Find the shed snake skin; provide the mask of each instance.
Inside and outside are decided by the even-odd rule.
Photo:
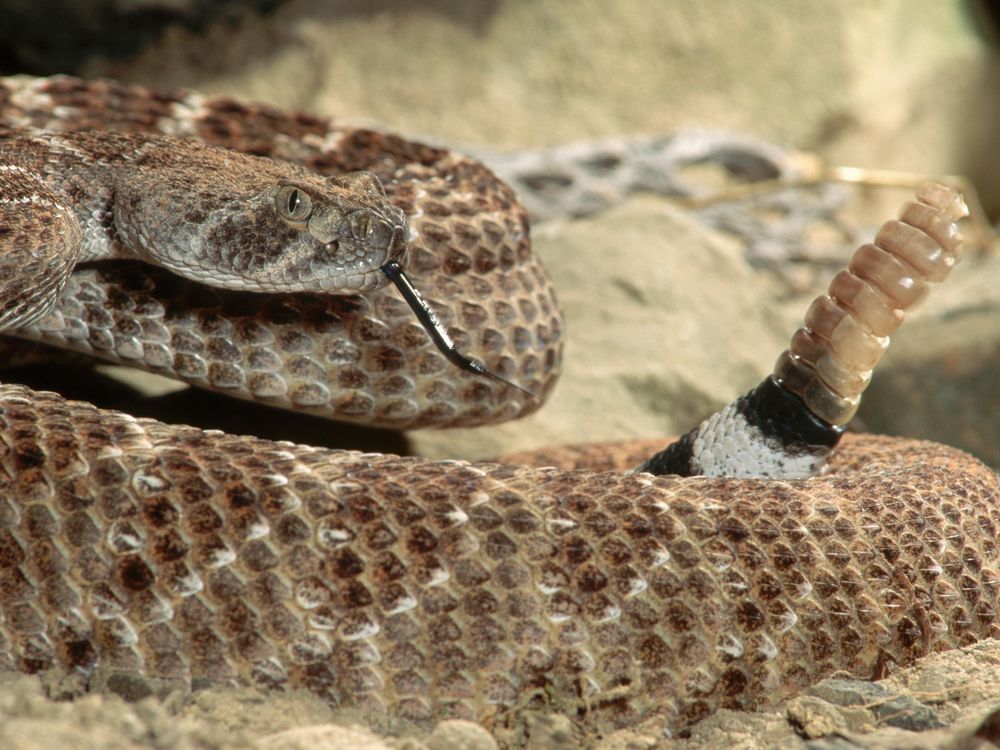
[[[304,687],[330,703],[424,725],[449,717],[471,718],[498,728],[527,706],[563,712],[601,732],[659,716],[670,731],[680,731],[718,708],[769,705],[839,669],[867,679],[928,653],[997,635],[998,477],[969,456],[936,444],[868,437],[845,441],[824,477],[792,481],[657,477],[585,469],[449,462],[325,450],[138,419],[11,384],[0,389],[0,666],[30,672],[57,668],[105,685],[140,673],[165,686],[243,683],[269,688]],[[1,121],[8,130],[115,130],[185,134],[335,172],[364,168],[382,176],[389,197],[415,224],[409,267],[459,339],[498,371],[545,394],[554,380],[560,355],[561,320],[544,273],[529,254],[526,222],[511,193],[472,160],[380,134],[221,100],[69,79],[18,79],[0,82]],[[196,383],[343,418],[396,425],[473,423],[534,408],[493,383],[451,373],[390,293],[340,298],[198,291],[161,273],[126,264],[125,270],[81,269],[70,279],[55,310],[21,333],[136,361],[147,368],[185,369]],[[262,299],[277,333],[246,309],[250,298]],[[348,337],[324,350],[320,333],[346,328]],[[246,375],[237,363],[267,363]],[[478,271],[500,272],[499,280],[482,280]],[[56,240],[38,226],[39,244]]]

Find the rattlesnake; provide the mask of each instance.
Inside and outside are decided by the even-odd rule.
[[[268,688],[302,686],[331,703],[424,724],[453,715],[501,726],[527,705],[566,712],[599,732],[659,716],[668,730],[682,729],[719,707],[754,707],[773,702],[838,669],[867,677],[927,653],[997,635],[997,476],[964,453],[928,443],[859,437],[840,448],[826,477],[794,481],[660,477],[611,471],[452,462],[324,450],[136,419],[12,384],[0,388],[0,666],[34,672],[55,668],[119,688],[138,673],[169,686],[244,682]],[[510,192],[479,164],[450,152],[313,118],[183,94],[165,94],[107,83],[17,78],[0,82],[3,125],[12,130],[115,130],[185,134],[333,172],[368,169],[383,178],[389,198],[411,218],[410,269],[464,349],[483,355],[490,367],[543,395],[551,388],[560,360],[562,324],[547,277],[529,253],[525,216]],[[173,366],[200,384],[354,420],[374,418],[393,425],[467,423],[525,412],[536,404],[498,383],[452,372],[391,293],[328,297],[196,291],[165,273],[129,265],[124,270],[81,269],[68,281],[57,308],[18,333],[130,359],[155,370]],[[263,317],[247,309],[251,301],[264,301]]]

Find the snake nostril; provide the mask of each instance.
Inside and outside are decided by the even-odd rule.
[[[361,210],[353,212],[348,218],[349,224],[352,236],[356,239],[364,240],[371,236],[374,230],[375,223],[372,217],[368,211]]]

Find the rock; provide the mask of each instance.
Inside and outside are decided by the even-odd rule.
[[[430,734],[425,743],[428,750],[497,750],[497,743],[487,730],[478,724],[469,721],[457,720],[447,720],[439,723]]]
[[[877,701],[884,700],[890,694],[886,688],[875,683],[853,680],[830,678],[804,690],[803,694],[815,697],[838,706],[853,706],[864,705]]]
[[[332,725],[316,725],[318,726],[298,727],[269,735],[259,740],[255,745],[260,750],[391,750],[392,746],[384,739],[363,728]]]
[[[238,3],[233,0],[49,0],[42,14],[35,3],[23,0],[9,0],[3,7],[4,24],[0,24],[0,45],[7,73],[14,67],[41,75],[69,72],[89,57],[96,55],[117,59],[136,54],[159,37],[165,25],[180,24],[192,29],[201,29],[211,20],[232,16],[238,5],[245,11],[252,6],[264,11],[275,4],[274,0],[244,0]],[[58,25],[51,22],[52,17],[59,17]]]
[[[692,729],[690,738],[675,741],[671,750],[707,750],[720,747],[756,750],[767,748],[822,750],[897,750],[904,747],[920,750],[966,747],[986,747],[1000,737],[1000,687],[995,678],[997,661],[1000,657],[1000,641],[990,640],[965,648],[931,655],[877,683],[836,680],[824,681],[772,711],[750,712],[718,711]],[[908,713],[909,729],[893,725],[902,715],[890,709],[901,706],[919,709],[917,714]],[[872,701],[861,706],[836,704],[850,704],[857,700]]]
[[[804,690],[802,695],[789,701],[786,712],[787,717],[799,726],[803,735],[810,737],[821,737],[837,731],[870,732],[876,726],[889,726],[916,732],[945,727],[946,723],[940,719],[934,709],[910,695],[899,695],[880,684],[856,680],[828,679]],[[854,711],[842,710],[853,707]]]

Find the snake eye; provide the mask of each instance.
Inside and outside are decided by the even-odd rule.
[[[289,185],[285,185],[278,190],[275,196],[275,207],[280,216],[287,221],[299,223],[308,219],[312,212],[312,206],[311,199],[307,193],[299,188]]]

